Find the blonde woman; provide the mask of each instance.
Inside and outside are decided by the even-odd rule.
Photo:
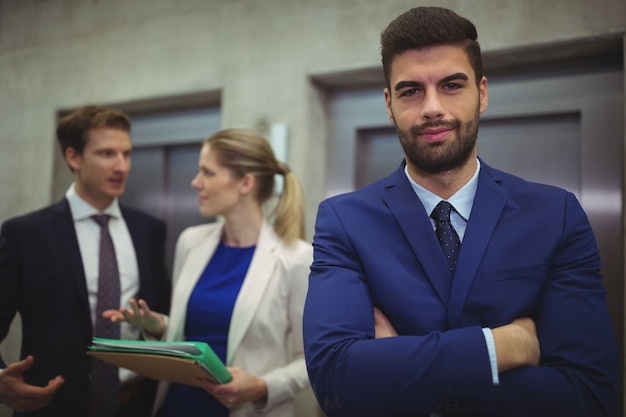
[[[133,301],[130,308],[107,313],[112,320],[125,320],[138,326],[153,337],[169,341],[190,340],[206,341],[227,365],[234,378],[229,384],[216,385],[204,380],[202,388],[183,385],[160,383],[155,409],[159,417],[182,416],[247,416],[290,417],[294,415],[293,396],[309,384],[304,361],[301,323],[310,265],[312,261],[312,246],[304,240],[304,204],[302,191],[298,180],[285,164],[277,160],[267,141],[252,131],[230,128],[216,133],[204,141],[199,158],[199,171],[190,184],[197,190],[200,214],[208,218],[218,217],[217,222],[191,227],[182,232],[177,243],[173,272],[174,288],[170,317],[165,317],[152,311],[143,300]],[[283,191],[278,201],[273,223],[264,217],[263,207],[274,194],[274,178],[277,173],[284,177]]]

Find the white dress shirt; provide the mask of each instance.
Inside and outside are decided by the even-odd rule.
[[[110,206],[101,212],[89,204],[76,193],[73,183],[67,191],[65,196],[68,201],[74,222],[86,280],[92,324],[95,329],[98,283],[99,255],[100,227],[91,217],[97,214],[107,214],[111,216],[109,223],[109,232],[114,244],[120,279],[120,287],[121,293],[120,306],[128,306],[129,299],[136,296],[139,289],[139,277],[138,268],[134,246],[126,224],[122,216],[117,198],[112,202]],[[138,340],[140,332],[137,328],[126,323],[121,323],[120,338],[125,339]],[[137,376],[132,372],[120,367],[120,381],[125,382]]]

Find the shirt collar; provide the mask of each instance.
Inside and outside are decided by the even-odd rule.
[[[117,198],[115,198],[111,204],[101,212],[92,206],[76,193],[75,188],[75,183],[73,182],[66,192],[65,196],[69,204],[72,215],[74,221],[78,221],[86,219],[98,214],[107,214],[114,218],[121,218],[121,212]]]
[[[477,158],[477,167],[475,172],[471,179],[466,184],[447,200],[453,206],[455,210],[465,221],[469,221],[469,219],[478,184],[478,178],[481,166],[480,162]],[[438,196],[418,184],[412,179],[408,173],[407,167],[405,166],[405,173],[414,191],[422,203],[428,215],[430,215],[436,206],[442,199]]]

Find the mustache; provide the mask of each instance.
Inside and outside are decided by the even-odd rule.
[[[451,121],[444,121],[426,122],[420,125],[416,125],[411,127],[410,132],[413,137],[415,137],[423,134],[425,130],[438,127],[444,127],[452,130],[460,128],[460,122],[457,120],[453,120]]]

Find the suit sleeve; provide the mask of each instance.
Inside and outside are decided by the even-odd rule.
[[[17,237],[18,235],[18,229],[14,221],[10,220],[3,223],[0,232],[0,342],[5,339],[10,329],[12,323],[18,311],[21,297],[20,264],[20,256],[18,250],[19,245]],[[0,369],[6,368],[7,364],[1,356],[0,359]]]
[[[5,222],[2,226],[0,233],[0,341],[6,337],[16,313],[18,309],[18,303],[20,298],[19,269],[18,262],[19,258],[16,252],[16,243],[12,236],[11,222]],[[1,367],[5,367],[0,358],[0,363]]]
[[[535,416],[613,416],[617,405],[619,381],[619,360],[600,272],[601,265],[593,232],[583,209],[572,194],[568,194],[564,209],[565,215],[562,227],[562,236],[553,256],[548,275],[536,311],[535,319],[542,354],[540,366],[521,368],[501,374],[501,383],[496,392],[496,402],[502,415]]]
[[[165,246],[167,229],[165,222],[158,222],[155,228],[156,237],[154,241],[156,246],[156,255],[154,261],[155,278],[158,286],[158,298],[157,311],[161,312],[165,314],[169,314],[171,299],[172,284],[165,265]]]

